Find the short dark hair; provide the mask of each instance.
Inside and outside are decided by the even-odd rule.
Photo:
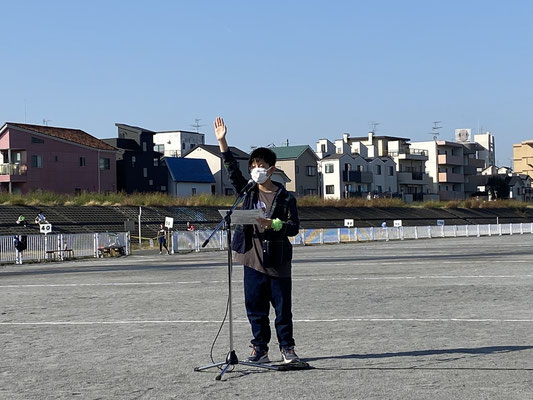
[[[248,163],[249,168],[255,160],[256,162],[260,160],[265,161],[270,166],[274,166],[276,162],[277,158],[275,153],[271,149],[263,147],[259,147],[252,151]]]

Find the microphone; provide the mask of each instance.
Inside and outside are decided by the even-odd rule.
[[[252,179],[250,179],[244,188],[241,190],[240,195],[246,194],[248,193],[255,187],[257,183]]]

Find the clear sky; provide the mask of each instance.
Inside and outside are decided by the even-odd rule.
[[[0,5],[2,20],[0,78],[0,122],[22,122],[79,128],[100,138],[117,137],[116,121],[155,130],[190,130],[198,117],[208,143],[215,143],[211,124],[216,115],[222,115],[229,127],[228,142],[249,152],[251,145],[310,144],[314,149],[317,138],[338,139],[347,131],[353,136],[367,135],[372,120],[378,122],[377,134],[402,136],[417,140],[429,140],[433,121],[442,120],[441,139],[452,140],[455,128],[472,128],[473,132],[490,130],[495,136],[498,165],[511,165],[512,144],[533,138],[533,48],[533,2],[509,0],[383,1],[156,1],[2,1]]]

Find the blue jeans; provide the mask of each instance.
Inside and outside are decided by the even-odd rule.
[[[268,276],[257,271],[250,267],[244,266],[244,287],[245,303],[248,319],[250,323],[253,336],[251,343],[259,349],[267,351],[269,342],[271,338],[271,333],[269,320],[270,302],[272,305],[276,314],[275,324],[278,342],[280,347],[294,346],[291,298],[292,286],[292,281],[290,277],[281,278]]]

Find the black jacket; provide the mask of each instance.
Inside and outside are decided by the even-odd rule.
[[[263,245],[263,263],[265,267],[274,267],[292,259],[292,246],[287,237],[297,235],[299,231],[299,223],[298,214],[295,197],[291,194],[281,185],[274,182],[279,188],[275,197],[268,217],[274,219],[278,218],[283,222],[282,229],[278,231],[271,229],[266,230],[260,239]],[[240,253],[244,253],[251,249],[253,245],[252,239],[254,234],[254,225],[236,225],[232,243],[232,250]],[[245,187],[248,182],[241,173],[238,164],[230,150],[222,154],[225,167],[228,172],[230,180],[238,194]],[[256,186],[244,199],[242,209],[253,209],[258,200],[258,189]]]

